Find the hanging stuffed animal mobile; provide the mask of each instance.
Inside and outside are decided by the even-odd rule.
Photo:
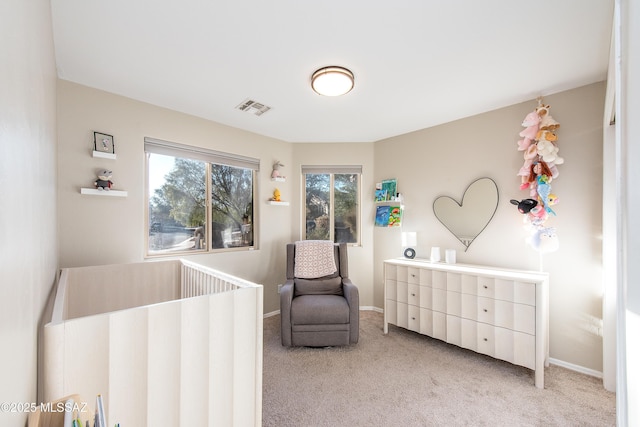
[[[523,151],[524,163],[516,175],[521,177],[520,189],[529,191],[529,198],[520,200],[512,199],[511,203],[518,206],[518,211],[525,215],[524,219],[526,227],[531,233],[527,241],[534,249],[540,252],[550,252],[558,249],[558,239],[555,228],[544,225],[550,214],[556,216],[555,212],[550,206],[557,204],[559,200],[557,196],[551,192],[551,182],[559,176],[557,165],[564,164],[564,159],[558,155],[557,136],[555,132],[561,125],[550,115],[550,106],[542,103],[542,99],[538,97],[538,105],[535,110],[526,115],[521,124],[525,129],[518,134],[522,139],[518,141],[518,151]]]

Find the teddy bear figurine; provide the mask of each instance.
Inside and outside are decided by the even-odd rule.
[[[102,191],[109,191],[114,182],[111,181],[112,175],[112,171],[104,169],[106,170],[100,170],[97,175],[98,179],[94,183],[95,188]]]

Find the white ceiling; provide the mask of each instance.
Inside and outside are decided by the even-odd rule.
[[[414,131],[606,79],[614,0],[393,0],[328,0],[313,2],[300,0],[51,0],[57,68],[60,78],[289,142],[370,142]],[[318,68],[328,65],[345,66],[355,73],[355,88],[343,97],[322,97],[310,89],[310,75]],[[269,105],[272,109],[260,117],[234,108],[248,98]]]

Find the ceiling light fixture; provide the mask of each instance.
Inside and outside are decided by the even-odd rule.
[[[352,72],[345,68],[337,66],[327,66],[319,69],[313,73],[311,80],[311,86],[316,93],[326,96],[338,96],[343,95],[351,91],[354,86],[354,76]]]

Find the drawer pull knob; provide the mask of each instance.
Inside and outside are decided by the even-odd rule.
[[[412,317],[412,320],[416,320],[416,318],[414,317]]]
[[[482,286],[485,288],[483,289],[488,289],[488,286],[486,285]]]
[[[412,293],[411,296],[416,296],[416,294],[414,293]]]
[[[484,341],[486,342],[489,340],[486,338],[484,338]]]
[[[483,309],[483,310],[485,313],[489,311],[487,309]]]

